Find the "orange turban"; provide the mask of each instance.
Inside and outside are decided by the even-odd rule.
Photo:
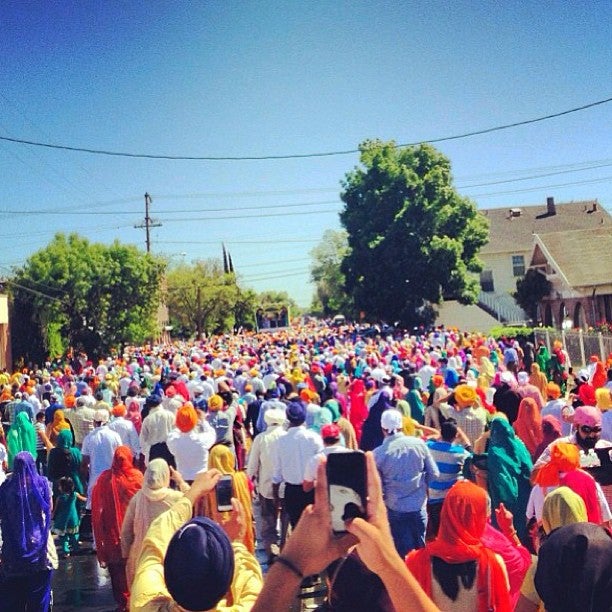
[[[436,374],[432,376],[432,381],[435,388],[438,388],[444,384],[444,378],[442,375]]]
[[[309,389],[302,389],[299,394],[301,399],[306,402],[310,402],[313,397],[313,395]]]
[[[558,399],[561,395],[561,391],[560,386],[553,382],[549,382],[547,385],[546,389],[547,391],[547,395],[553,399]]]
[[[476,401],[477,395],[475,389],[470,386],[466,384],[462,384],[455,387],[454,394],[457,406],[462,409],[473,405]]]
[[[194,429],[197,424],[198,418],[196,411],[191,402],[187,402],[176,412],[176,425],[179,430],[186,433]]]
[[[541,468],[536,474],[534,479],[535,483],[543,487],[556,486],[560,484],[560,472],[569,472],[579,468],[580,464],[580,458],[578,446],[574,444],[565,442],[559,442],[554,445],[551,450],[551,460]]]
[[[64,403],[66,408],[74,408],[76,401],[76,399],[74,395],[66,395],[64,398]]]
[[[120,417],[124,417],[127,413],[127,409],[125,405],[121,403],[118,404],[114,406],[113,405],[112,412],[113,416]]]

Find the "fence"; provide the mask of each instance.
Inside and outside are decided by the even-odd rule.
[[[534,332],[536,346],[540,341],[544,342],[550,353],[553,343],[557,340],[561,341],[570,358],[570,361],[574,368],[586,365],[589,359],[593,355],[597,355],[605,363],[608,355],[612,352],[612,336],[605,335],[600,332],[594,333],[583,332],[582,330],[574,331],[554,330],[548,329],[536,330]]]

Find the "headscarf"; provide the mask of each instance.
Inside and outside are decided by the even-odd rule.
[[[467,480],[458,482],[451,487],[442,506],[439,533],[435,540],[427,544],[425,548],[410,552],[406,559],[407,567],[414,575],[427,594],[432,597],[432,557],[437,557],[448,563],[464,563],[470,561],[477,561],[478,608],[479,612],[486,612],[490,605],[497,611],[510,611],[510,603],[505,574],[494,553],[483,545],[481,539],[485,529],[489,507],[486,491]]]
[[[538,363],[531,363],[531,372],[528,380],[530,384],[538,388],[543,398],[546,398],[548,381],[546,375],[542,372],[540,367]]]
[[[587,512],[585,504],[582,498],[576,493],[566,486],[562,486],[547,494],[544,500],[542,512],[542,526],[546,534],[550,534],[554,530],[562,526],[575,523],[587,521]]]
[[[363,423],[367,417],[368,413],[365,401],[365,388],[364,381],[360,379],[355,379],[350,385],[348,394],[350,403],[349,419],[354,428],[358,443],[359,443],[361,439]]]
[[[46,569],[47,546],[51,521],[51,493],[48,481],[37,472],[33,456],[28,452],[18,452],[14,459],[12,475],[0,486],[0,520],[2,524],[2,563],[6,572],[18,574],[31,573]]]
[[[54,412],[52,425],[54,430],[58,432],[70,428],[70,425],[66,419],[63,410],[59,409]]]
[[[577,469],[562,475],[560,479],[561,484],[568,487],[582,498],[586,506],[587,511],[588,521],[597,524],[602,524],[602,516],[597,494],[596,483],[593,477],[585,471],[580,469]]]
[[[521,541],[525,542],[527,538],[526,523],[524,519],[531,487],[529,479],[533,464],[529,453],[523,442],[517,437],[509,422],[503,418],[497,417],[491,420],[491,432],[488,451],[488,487],[493,507],[497,508],[501,502],[508,508],[517,519],[515,525]],[[495,516],[491,520],[496,525]]]
[[[97,547],[97,553],[99,561],[108,563],[117,561],[121,558],[120,537],[123,520],[129,501],[142,486],[143,476],[141,472],[133,466],[132,450],[128,447],[123,445],[118,447],[115,451],[111,468],[102,472],[97,480],[92,493],[92,524]]]
[[[603,363],[598,360],[595,364],[595,370],[592,376],[591,381],[592,386],[597,390],[598,388],[602,387],[606,384],[607,378],[605,367]]]
[[[229,448],[222,444],[216,444],[210,449],[208,461],[208,469],[218,469],[222,474],[232,474],[233,496],[241,502],[246,514],[246,530],[244,542],[249,551],[254,552],[255,543],[252,518],[253,514],[252,507],[252,499],[247,476],[245,472],[235,470],[235,456]],[[218,511],[215,491],[211,491],[204,499],[204,512],[206,516],[222,524],[229,519],[230,513]]]
[[[133,424],[136,431],[139,435],[142,427],[142,419],[139,402],[133,399],[131,401],[127,400],[125,401],[129,401],[126,418]]]
[[[29,452],[34,459],[36,456],[36,439],[37,437],[35,429],[29,418],[27,413],[24,411],[17,414],[16,418],[7,435],[7,441],[8,461],[9,469],[12,469],[14,460],[18,453],[25,451]]]
[[[536,449],[534,456],[534,462],[538,459],[542,453],[549,445],[560,437],[562,433],[561,425],[558,419],[552,415],[547,415],[542,418],[541,426],[542,432],[542,440]]]
[[[603,412],[612,409],[612,397],[610,389],[603,387],[595,389],[596,403],[596,407],[600,409]]]
[[[360,442],[360,449],[365,451],[372,450],[381,445],[384,439],[384,435],[381,426],[381,417],[383,412],[392,406],[390,398],[384,390],[379,392],[377,400],[371,407],[367,417],[363,424],[362,435]]]
[[[610,610],[612,587],[612,540],[609,532],[602,527],[589,523],[576,523],[559,528],[551,533],[539,551],[537,568],[535,576],[535,586],[548,612],[601,612]]]
[[[542,440],[541,421],[541,416],[535,400],[528,397],[521,400],[519,407],[518,415],[513,425],[515,431],[518,436],[525,444],[532,457],[534,456],[536,449]]]

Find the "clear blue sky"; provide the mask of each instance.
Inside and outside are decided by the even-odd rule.
[[[136,153],[202,156],[258,156],[350,150],[367,138],[393,139],[400,143],[438,138],[555,113],[612,96],[612,4],[604,0],[544,2],[360,2],[352,1],[282,2],[61,2],[6,0],[0,4],[0,135],[79,147]],[[254,288],[287,290],[302,306],[310,303],[309,252],[327,228],[339,228],[339,181],[357,162],[357,155],[270,161],[169,161],[107,157],[0,142],[0,274],[46,245],[56,231],[75,231],[95,241],[119,240],[144,246],[144,231],[132,228],[144,219],[144,191],[153,195],[152,215],[164,224],[152,231],[153,251],[187,261],[221,255],[221,241],[226,242],[243,284]],[[558,202],[597,198],[608,210],[612,205],[612,103],[548,121],[436,145],[451,159],[456,185],[482,208],[542,203],[551,194]],[[563,173],[530,180],[514,180],[558,171]]]

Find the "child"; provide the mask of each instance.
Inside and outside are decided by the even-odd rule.
[[[55,502],[53,513],[53,532],[60,536],[59,540],[61,548],[60,553],[62,557],[69,557],[71,552],[78,550],[78,536],[80,524],[80,520],[77,505],[77,501],[86,502],[86,498],[75,491],[75,485],[72,477],[61,477],[58,482],[58,488],[59,494]]]

